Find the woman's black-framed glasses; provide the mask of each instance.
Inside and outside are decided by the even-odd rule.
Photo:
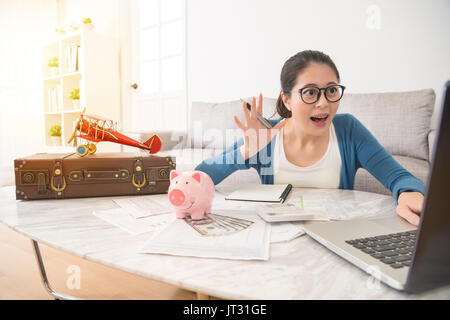
[[[346,86],[340,85],[330,85],[330,86],[322,88],[311,86],[304,87],[298,90],[302,99],[305,104],[311,104],[315,103],[320,99],[322,90],[324,91],[325,98],[330,102],[335,102],[339,101],[342,97]]]

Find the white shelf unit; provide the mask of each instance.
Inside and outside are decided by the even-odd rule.
[[[73,131],[73,123],[78,117],[82,109],[86,106],[86,114],[96,115],[116,121],[120,121],[119,64],[117,42],[110,38],[89,30],[78,30],[69,34],[63,35],[43,45],[42,63],[43,67],[43,95],[45,139],[47,152],[64,152],[75,149],[67,143]],[[56,124],[61,125],[61,144],[55,146],[48,133],[51,126]],[[97,152],[116,152],[122,150],[119,144],[106,142],[97,144]],[[80,95],[80,108],[76,108],[69,97],[71,90],[79,87]],[[74,45],[78,46],[77,59],[77,66],[70,68],[69,51]],[[49,58],[58,57],[59,66],[57,74],[53,75],[48,65]]]

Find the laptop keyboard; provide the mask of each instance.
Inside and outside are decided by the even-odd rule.
[[[345,241],[345,242],[388,265],[396,269],[410,266],[413,254],[415,243],[416,231],[409,231],[405,232],[402,232],[372,237],[349,240]]]

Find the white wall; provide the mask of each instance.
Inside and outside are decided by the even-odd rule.
[[[73,23],[80,23],[82,17],[87,17],[91,18],[96,32],[104,35],[108,35],[116,39],[119,37],[118,15],[119,5],[119,0],[57,0],[59,3],[59,7],[60,23],[62,27],[66,27]]]
[[[120,17],[121,3],[129,0],[57,0],[58,6],[59,26],[66,28],[72,24],[72,23],[79,24],[82,18],[87,17],[91,18],[94,27],[94,31],[102,35],[110,37],[116,41],[116,48],[119,60],[115,66],[111,66],[118,69],[119,76],[121,81],[120,96],[119,94],[120,115],[120,119],[113,119],[114,121],[118,121],[118,126],[121,130],[124,121],[123,100],[123,80],[120,57],[121,57],[123,49],[121,47],[121,32]]]
[[[280,91],[279,76],[283,63],[291,56],[302,50],[309,49],[321,50],[330,55],[337,65],[341,75],[342,83],[348,87],[347,92],[369,92],[404,91],[428,88],[433,88],[437,95],[436,109],[440,107],[443,84],[450,76],[450,0],[343,0],[339,1],[329,0],[314,1],[290,0],[187,0],[187,48],[188,96],[189,102],[197,100],[210,101],[223,101],[262,93],[269,97],[276,97]],[[59,0],[62,24],[66,25],[85,16],[92,17],[97,32],[119,38],[119,2],[128,0]],[[380,29],[371,29],[366,26],[374,16],[367,8],[374,5],[380,10]],[[435,114],[432,122],[435,127]]]
[[[14,175],[13,160],[20,157],[43,151],[44,143],[44,125],[42,115],[42,60],[41,56],[43,39],[48,39],[53,33],[56,17],[55,0],[0,0],[0,186],[14,184]]]
[[[222,101],[263,93],[267,97],[277,97],[280,89],[279,77],[282,66],[289,57],[304,49],[317,49],[329,54],[336,63],[341,75],[341,82],[347,86],[347,92],[369,92],[406,91],[433,87],[437,95],[437,104],[440,108],[443,83],[450,78],[450,1],[446,0],[371,0],[324,0],[320,1],[276,0],[265,1],[257,0],[188,0],[187,16],[188,20],[188,84],[189,100]],[[371,29],[367,27],[375,17],[373,12],[367,11],[370,5],[376,5],[380,13],[380,29]],[[435,114],[431,123],[435,126]]]

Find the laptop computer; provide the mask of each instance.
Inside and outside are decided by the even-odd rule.
[[[414,227],[395,213],[382,216],[341,221],[325,222],[310,222],[303,225],[305,232],[314,239],[332,251],[365,271],[386,284],[396,289],[412,293],[417,293],[450,284],[450,206],[447,198],[450,185],[450,81],[446,82],[444,90],[443,104],[440,115],[440,121],[434,145],[431,169],[428,179],[423,208],[420,217],[419,228]]]

